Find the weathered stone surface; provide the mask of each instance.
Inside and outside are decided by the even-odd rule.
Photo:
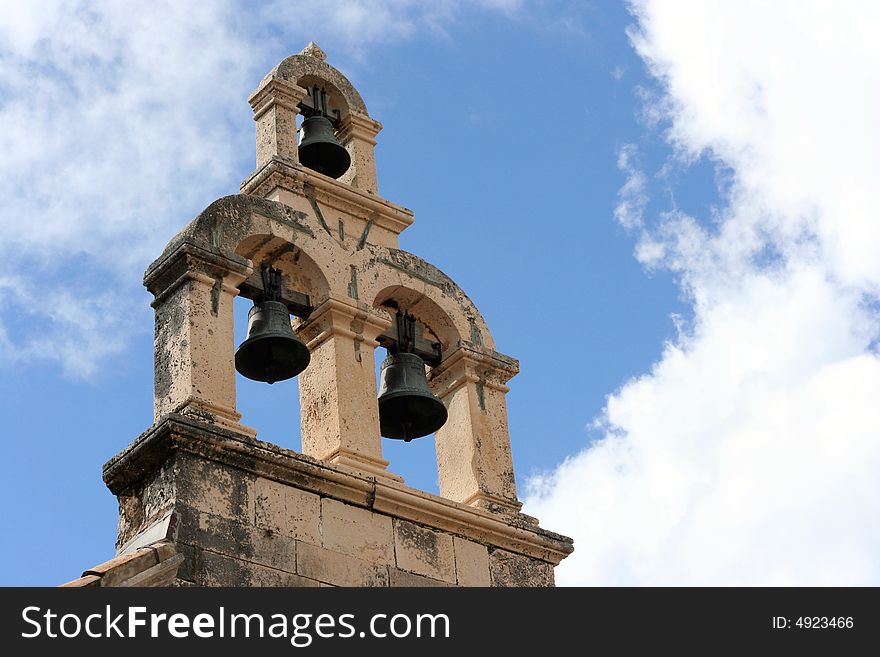
[[[394,563],[394,555],[391,518],[371,512],[365,509],[345,504],[329,498],[322,498],[322,518],[323,546],[328,549],[378,563]]]
[[[178,580],[182,580],[195,583],[197,580],[197,573],[200,563],[200,548],[185,543],[177,542],[177,552],[184,556],[184,560],[179,567],[177,575]]]
[[[135,485],[121,491],[118,495],[119,508],[118,531],[116,547],[120,549],[170,511],[177,496],[178,477],[175,458],[158,461],[158,467],[151,469],[147,466],[142,466],[147,472],[146,476]]]
[[[254,516],[255,496],[255,477],[247,473],[231,469],[211,461],[181,453],[176,459],[177,471],[177,501],[202,512],[240,521]]]
[[[554,586],[554,579],[553,566],[547,562],[499,549],[495,549],[489,553],[489,564],[493,586],[522,587],[549,587]]]
[[[277,569],[296,573],[296,541],[289,536],[250,525],[246,525],[222,517],[207,513],[201,513],[181,506],[178,510],[180,517],[180,523],[178,531],[178,539],[188,544],[221,554],[242,559]]]
[[[312,587],[320,585],[317,581],[298,575],[240,559],[232,558],[202,549],[197,584],[204,586],[259,586],[282,587]]]
[[[319,496],[331,497],[354,506],[370,508],[382,514],[410,521],[487,545],[501,548],[556,563],[572,550],[571,540],[514,516],[494,514],[435,496],[400,484],[372,479],[333,464],[326,463],[275,445],[251,439],[247,436],[180,416],[170,415],[105,465],[105,482],[120,498],[132,500],[132,507],[141,507],[141,499],[161,499],[160,505],[167,512],[173,507],[176,491],[174,462],[179,455],[191,455],[245,476],[256,476],[274,481],[280,486]]]
[[[375,337],[390,326],[390,321],[376,312],[365,312],[354,302],[329,299],[316,308],[311,317],[297,328],[297,334],[309,347],[311,354],[310,366],[299,376],[303,451],[317,458],[350,466],[372,476],[392,476],[385,471],[388,463],[381,456],[374,357]]]
[[[489,560],[487,548],[483,545],[456,536],[453,540],[457,581],[459,586],[478,587],[491,586],[491,579],[489,571]]]
[[[388,586],[388,566],[369,562],[350,556],[305,543],[297,543],[297,571],[301,576],[338,586],[365,587],[381,587]]]
[[[396,561],[398,568],[451,583],[456,582],[452,536],[423,527],[410,522],[396,519],[394,523],[394,534]]]
[[[449,583],[398,569],[399,568],[389,567],[390,587],[449,587]]]
[[[321,503],[318,495],[287,485],[261,477],[255,480],[255,507],[254,522],[256,526],[266,530],[318,545],[321,543],[320,522]]]

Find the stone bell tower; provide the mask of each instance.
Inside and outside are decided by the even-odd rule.
[[[505,403],[506,384],[518,371],[518,361],[499,353],[479,311],[461,289],[436,267],[398,247],[398,235],[413,222],[413,212],[379,196],[373,150],[382,125],[370,117],[359,93],[314,44],[272,68],[249,98],[256,124],[256,170],[241,184],[241,193],[217,199],[176,236],[145,273],[144,283],[155,298],[155,393],[153,426],[104,466],[104,481],[120,501],[118,555],[132,554],[149,544],[175,545],[182,558],[175,580],[178,585],[391,586],[451,585],[474,586],[551,586],[554,566],[572,551],[572,539],[539,528],[537,520],[521,513],[513,473]],[[233,337],[233,300],[238,294],[255,300],[265,293],[260,267],[268,265],[281,274],[281,298],[291,313],[295,333],[308,349],[311,361],[300,375],[302,454],[257,438],[257,430],[241,424],[236,408],[235,349],[244,336]],[[440,496],[408,487],[383,458],[375,369],[375,348],[393,344],[393,325],[400,310],[419,326],[414,345],[436,354],[427,374],[431,392],[443,402],[449,418],[435,434]],[[336,139],[348,152],[351,166],[336,180],[300,163],[296,120],[316,107],[313,97],[322,96]]]

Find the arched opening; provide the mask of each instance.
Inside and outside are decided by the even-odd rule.
[[[313,101],[311,97],[312,90],[315,86],[326,92],[327,107],[330,115],[331,120],[341,119],[349,113],[349,108],[348,103],[343,95],[337,87],[323,78],[311,74],[300,77],[295,84],[305,89],[311,94],[305,98],[303,104],[312,105]]]
[[[382,456],[390,462],[389,469],[394,473],[402,476],[407,485],[436,495],[440,495],[437,458],[436,453],[435,436],[431,434],[411,441],[407,443],[402,440],[382,438]],[[376,373],[378,389],[381,366],[387,355],[385,349],[378,347],[376,351]]]
[[[332,145],[333,137],[340,143],[340,132],[343,117],[348,114],[348,103],[341,93],[335,86],[323,79],[314,75],[306,75],[297,80],[297,85],[307,90],[307,95],[300,104],[300,110],[296,115],[296,130],[300,161],[304,165],[336,179],[345,172],[350,164],[350,156],[340,144]],[[328,128],[325,121],[316,126],[310,119],[318,116],[326,118],[329,122]],[[303,150],[305,140],[308,135],[310,145],[307,150]],[[308,130],[304,130],[304,125],[307,120],[312,127]],[[324,129],[332,128],[332,134],[326,133]]]
[[[236,408],[242,415],[241,423],[257,429],[259,439],[301,452],[300,406],[298,377],[270,384],[251,380],[236,372]],[[237,297],[234,304],[234,332],[237,348],[247,336],[248,314],[253,303],[249,298]]]
[[[234,330],[236,350],[248,336],[248,313],[254,304],[252,299],[262,288],[260,277],[260,265],[267,264],[281,272],[282,290],[285,301],[301,301],[300,293],[308,296],[308,305],[314,307],[330,296],[326,279],[312,258],[305,254],[301,248],[276,236],[261,234],[249,236],[238,245],[235,252],[251,260],[254,267],[254,274],[239,286],[242,293],[234,302]],[[257,429],[259,438],[296,451],[302,451],[300,400],[298,376],[271,384],[251,380],[236,372],[236,406],[242,417],[242,423]],[[291,322],[295,325],[298,319],[291,315]]]
[[[419,326],[418,332],[423,341],[438,344],[444,353],[458,343],[459,334],[447,313],[435,302],[419,291],[396,285],[385,288],[378,293],[373,304],[393,314],[398,311],[414,316]],[[383,456],[391,462],[391,470],[403,476],[409,486],[440,495],[440,490],[435,435],[431,434],[408,442],[395,439],[383,438],[382,444]],[[380,385],[382,365],[388,355],[387,350],[379,346],[376,355],[377,389]],[[426,373],[431,367],[426,364]]]

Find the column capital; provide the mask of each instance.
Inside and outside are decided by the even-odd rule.
[[[458,346],[444,358],[440,365],[431,370],[429,377],[436,395],[442,399],[468,382],[479,384],[506,394],[510,390],[505,384],[519,372],[519,362],[515,359],[497,352],[483,348],[470,341],[460,340]]]
[[[353,139],[357,139],[368,142],[372,145],[376,144],[375,138],[384,126],[378,121],[364,114],[355,111],[351,111],[341,118],[338,133],[338,137],[341,143],[345,144]]]
[[[248,101],[254,113],[254,120],[257,120],[274,105],[280,106],[291,111],[298,113],[297,105],[307,96],[307,90],[280,77],[268,77],[263,80],[258,88],[249,96]]]
[[[155,297],[154,306],[186,280],[195,279],[212,284],[219,279],[222,285],[231,289],[225,290],[236,296],[238,292],[234,287],[254,272],[249,260],[237,255],[228,255],[216,250],[211,250],[185,239],[166,252],[149,266],[144,275],[143,284]]]
[[[310,317],[296,328],[298,334],[303,338],[311,351],[333,336],[345,337],[364,344],[371,348],[377,347],[376,337],[386,331],[393,323],[389,314],[381,310],[354,304],[334,298],[329,298],[314,310]]]

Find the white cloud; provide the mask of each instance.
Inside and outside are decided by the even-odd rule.
[[[137,289],[144,266],[159,253],[166,240],[209,198],[229,189],[237,159],[250,148],[248,132],[228,128],[233,117],[245,128],[248,115],[242,105],[244,91],[259,77],[254,55],[234,32],[230,5],[219,2],[197,7],[185,3],[159,2],[132,6],[121,3],[56,2],[52,3],[4,3],[0,20],[0,50],[5,65],[0,70],[0,149],[5,154],[0,164],[0,250],[6,280],[16,281],[4,291],[0,321],[5,326],[1,360],[5,365],[43,358],[59,362],[69,376],[91,377],[105,357],[121,352],[135,327],[149,331],[149,307],[133,307],[132,300],[144,301]],[[15,318],[30,318],[26,325]]]
[[[619,202],[615,209],[614,215],[618,222],[625,228],[631,230],[641,226],[643,216],[648,200],[646,188],[646,176],[632,161],[636,156],[637,150],[634,144],[628,144],[620,150],[617,163],[619,168],[627,174],[627,180],[619,192]]]
[[[574,536],[577,551],[556,570],[562,584],[880,584],[880,534],[875,521],[880,511],[880,360],[873,349],[880,331],[876,300],[880,287],[880,150],[880,46],[870,29],[880,21],[880,5],[873,3],[646,1],[633,6],[638,23],[631,40],[665,91],[645,111],[648,117],[665,116],[675,165],[706,156],[729,168],[722,209],[713,217],[700,220],[676,209],[631,222],[627,201],[641,196],[646,178],[625,159],[622,166],[630,181],[621,193],[620,222],[637,232],[637,257],[647,265],[676,271],[693,305],[693,322],[671,343],[649,373],[630,381],[609,398],[602,421],[606,436],[543,477],[533,480],[526,507],[547,526]]]
[[[41,290],[52,289],[37,305],[7,289],[0,300],[0,365],[41,357],[59,361],[69,375],[90,377],[105,357],[122,350],[133,330],[150,330],[149,307],[144,303],[133,309],[136,317],[90,325],[89,313],[63,314],[51,306],[73,298],[84,309],[114,301],[127,308],[131,299],[143,300],[139,292],[141,273],[173,234],[214,198],[236,191],[254,144],[247,96],[270,67],[314,38],[338,60],[362,56],[372,45],[411,38],[421,30],[439,31],[471,5],[512,14],[520,4],[515,0],[424,3],[412,1],[337,0],[257,3],[222,0],[215,2],[89,2],[82,0],[0,3],[0,218],[0,275],[7,279],[20,278]],[[15,317],[35,313],[50,349],[35,349],[28,331],[17,331]]]

